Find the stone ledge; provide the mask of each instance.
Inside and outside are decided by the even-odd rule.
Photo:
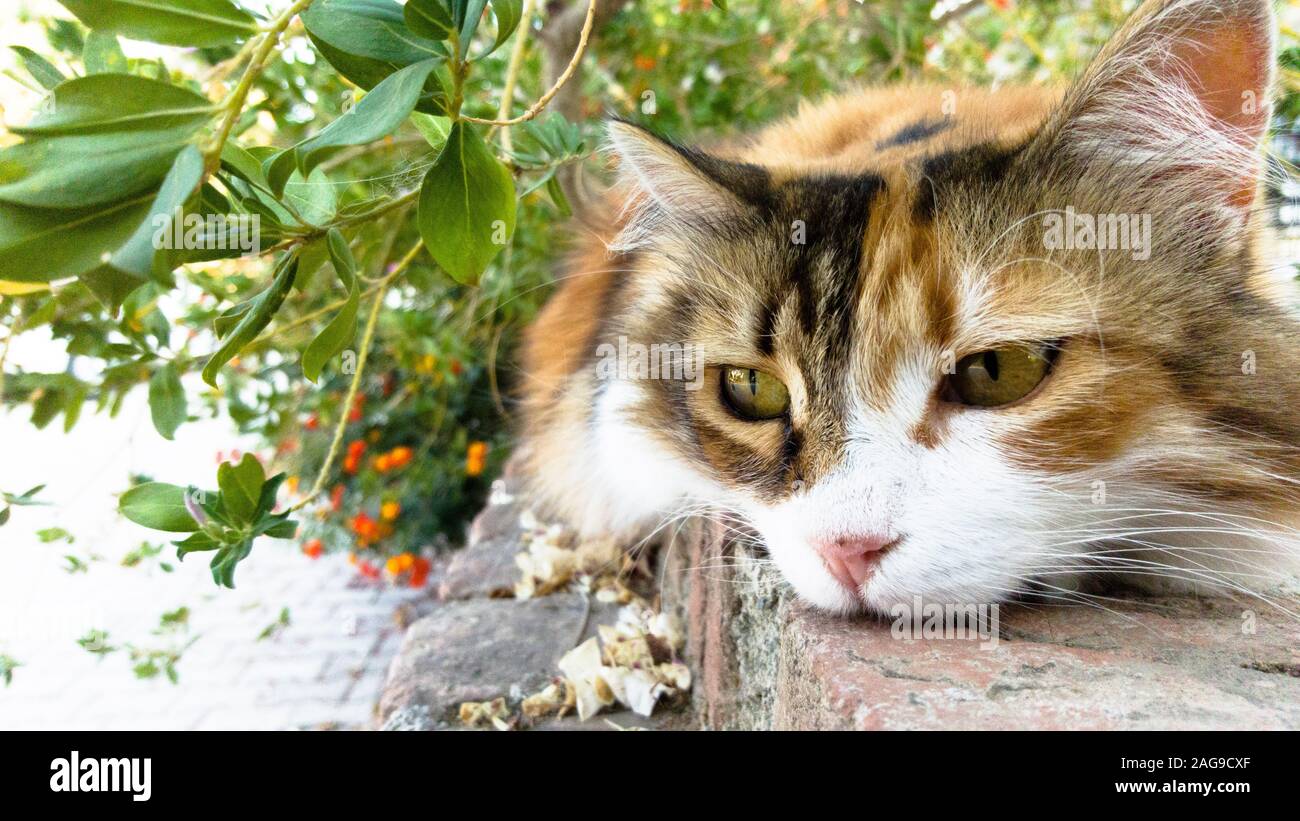
[[[663,607],[675,610],[687,626],[686,659],[695,673],[691,715],[667,714],[644,722],[628,713],[608,715],[617,726],[737,729],[1300,729],[1300,623],[1276,609],[1218,599],[1114,597],[1100,607],[1005,606],[1000,611],[1000,638],[995,647],[970,640],[896,640],[887,622],[825,616],[795,601],[775,571],[726,539],[720,526],[699,520],[682,527],[658,553]],[[441,603],[411,627],[391,668],[381,705],[381,721],[387,729],[435,729],[456,727],[459,703],[504,697],[516,703],[555,676],[557,660],[618,610],[612,605],[586,604],[580,594],[562,593],[535,599],[494,598],[517,577],[512,558],[519,549],[521,503],[504,492],[473,524],[469,547],[453,560],[443,578]],[[571,718],[543,723],[538,729],[612,729],[602,716],[581,724]],[[1253,611],[1253,633],[1243,632],[1245,610]]]
[[[520,521],[523,506],[513,497],[517,484],[513,479],[503,482],[498,493],[470,527],[467,547],[452,557],[440,577],[438,601],[432,604],[432,611],[411,623],[391,664],[379,706],[379,725],[385,730],[430,730],[461,729],[460,704],[504,698],[514,714],[523,698],[543,689],[558,673],[559,658],[596,633],[598,625],[615,623],[620,606],[598,602],[576,592],[559,592],[538,598],[518,599],[510,597],[520,574],[513,557],[523,549]],[[603,713],[581,723],[573,715],[522,721],[530,730],[593,731],[661,728],[682,722],[682,713],[662,710],[647,720],[627,710]]]
[[[703,727],[728,729],[1300,729],[1300,622],[1265,606],[1214,599],[1118,597],[1100,607],[1001,607],[1001,637],[996,647],[967,640],[894,639],[887,622],[829,617],[794,601],[775,573],[720,537],[720,532],[704,524],[676,554],[680,557],[668,569],[670,600],[688,620],[688,653],[697,669],[696,714]],[[1245,610],[1253,612],[1253,633],[1243,632]]]

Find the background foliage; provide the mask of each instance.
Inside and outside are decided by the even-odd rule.
[[[14,50],[10,78],[48,98],[29,123],[6,123],[0,167],[0,402],[30,407],[32,425],[74,427],[84,411],[114,414],[130,391],[147,391],[158,435],[168,438],[193,417],[222,416],[266,443],[256,459],[233,453],[214,478],[196,464],[191,487],[162,486],[137,476],[121,500],[124,514],[145,526],[175,534],[181,550],[210,553],[216,581],[232,585],[236,564],[265,537],[293,537],[308,555],[349,550],[363,574],[422,585],[431,554],[455,546],[509,452],[511,349],[544,297],[576,194],[575,167],[602,173],[593,156],[604,114],[619,114],[687,140],[740,132],[794,111],[801,102],[856,84],[922,79],[946,83],[1051,82],[1074,74],[1136,3],[1131,0],[808,2],[675,0],[596,1],[590,41],[567,87],[533,119],[501,127],[475,121],[528,117],[577,46],[587,2],[499,0],[314,0],[165,0],[170,12],[140,15],[118,0],[63,0],[64,13],[42,17],[46,48]],[[263,253],[253,257],[213,248],[220,236],[206,234],[206,249],[156,250],[148,240],[149,217],[181,205],[196,213],[258,215]],[[14,335],[45,333],[66,350],[67,368],[31,372],[4,361]],[[1293,130],[1299,61],[1289,4],[1284,13],[1279,134]],[[4,488],[0,525],[15,518],[10,508],[39,501],[39,489]],[[135,40],[172,46],[142,53]]]

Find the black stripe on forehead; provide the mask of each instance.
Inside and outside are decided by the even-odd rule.
[[[1009,147],[998,146],[994,144],[981,144],[939,154],[923,161],[916,199],[913,206],[914,219],[929,221],[934,218],[939,197],[945,189],[960,184],[989,187],[1003,179],[1014,160],[1024,148],[1025,144]]]
[[[798,301],[800,325],[805,335],[836,351],[847,346],[853,299],[864,252],[864,242],[872,202],[885,188],[884,179],[874,175],[865,174],[856,176],[826,176],[800,179],[788,183],[779,190],[788,226],[796,219],[803,221],[804,243],[798,243],[791,237],[791,255],[787,289],[792,288]]]

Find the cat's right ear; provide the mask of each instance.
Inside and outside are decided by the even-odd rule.
[[[1145,198],[1152,204],[1198,202],[1232,211],[1248,207],[1255,192],[1259,163],[1256,151],[1269,123],[1269,91],[1275,62],[1272,12],[1270,0],[1146,0],[1102,51],[1071,90],[1038,139],[1045,152],[1069,178],[1128,190],[1137,199]]]
[[[616,250],[629,250],[653,242],[657,232],[689,233],[696,231],[713,231],[742,222],[753,216],[769,190],[768,174],[758,166],[725,160],[663,140],[647,130],[623,121],[613,120],[608,127],[608,148],[617,159],[620,182],[628,193],[622,233],[611,247]]]

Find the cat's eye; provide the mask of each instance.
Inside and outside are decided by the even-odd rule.
[[[1047,377],[1060,349],[1055,342],[1027,345],[1010,345],[965,356],[956,365],[956,372],[948,377],[944,398],[967,405],[988,408],[1008,405],[1027,396]]]
[[[789,395],[786,386],[777,378],[767,373],[754,369],[728,366],[722,369],[722,392],[724,400],[738,415],[751,420],[767,420],[782,416],[789,408]]]

